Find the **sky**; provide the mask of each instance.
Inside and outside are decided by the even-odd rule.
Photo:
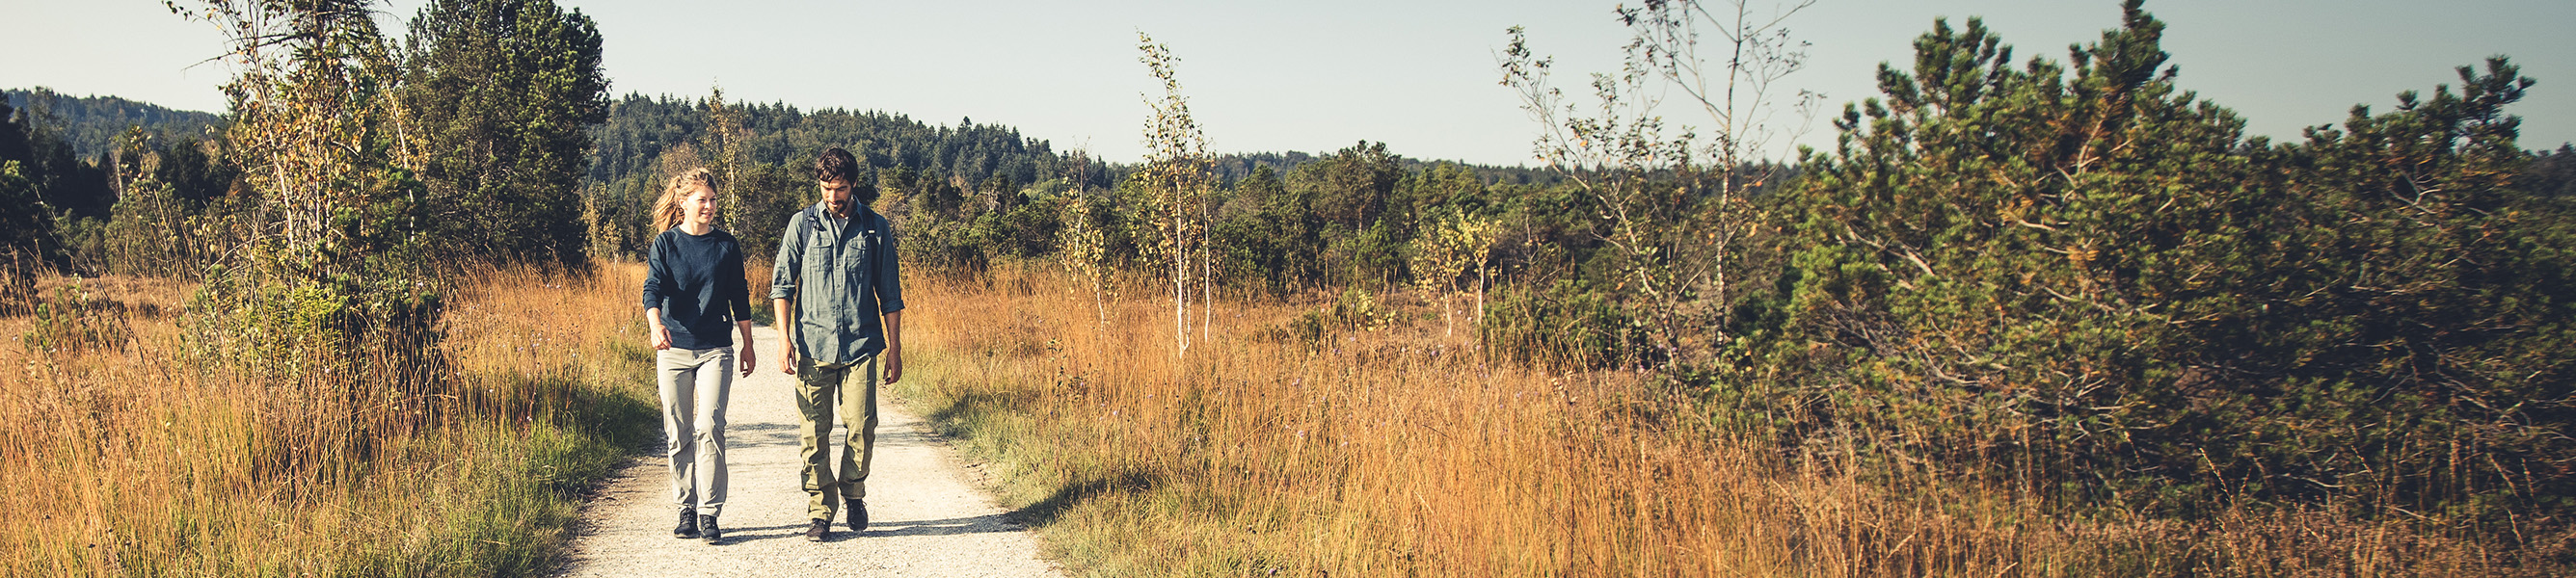
[[[1137,34],[1148,33],[1181,57],[1179,80],[1215,151],[1331,151],[1368,139],[1406,157],[1502,165],[1531,164],[1531,142],[1541,129],[1500,81],[1497,60],[1509,26],[1525,26],[1532,50],[1555,58],[1558,82],[1577,94],[1587,72],[1616,72],[1627,33],[1613,18],[1613,0],[1314,0],[1299,2],[989,0],[984,2],[556,0],[595,19],[603,33],[611,92],[699,96],[720,85],[730,99],[900,113],[931,124],[1002,123],[1062,149],[1083,148],[1114,162],[1142,156],[1148,92],[1160,90],[1138,59]],[[2388,111],[2397,92],[2459,83],[2453,68],[2504,53],[2540,82],[2509,113],[2521,116],[2524,148],[2552,148],[2576,138],[2576,5],[2568,0],[2150,0],[2145,8],[2168,24],[2165,43],[2181,87],[2239,112],[2251,134],[2296,140],[2304,127],[2340,122],[2355,103]],[[227,67],[204,61],[223,52],[216,28],[172,15],[160,0],[0,0],[0,25],[14,54],[0,60],[0,88],[46,87],[73,95],[113,95],[177,108],[221,112]],[[2116,0],[1821,0],[1784,21],[1792,37],[1810,43],[1808,65],[1781,86],[1824,93],[1827,116],[1875,92],[1874,70],[1881,62],[1911,63],[1911,42],[1938,17],[1983,17],[2023,61],[2035,55],[2063,61],[2068,44],[2091,41],[2120,21]],[[425,0],[384,0],[380,19],[393,37]],[[1833,129],[1820,117],[1802,131],[1784,121],[1795,142],[1828,147]],[[1706,117],[1675,109],[1669,122],[1704,125]],[[1782,137],[1771,155],[1788,157],[1792,140]],[[1757,11],[1776,10],[1776,1],[1748,0]]]

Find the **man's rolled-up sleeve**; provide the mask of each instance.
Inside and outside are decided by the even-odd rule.
[[[871,257],[876,269],[873,273],[874,286],[881,314],[890,314],[904,309],[900,276],[897,246],[899,236],[890,221],[886,226],[885,242],[878,244],[875,249],[877,253]]]
[[[804,248],[797,242],[800,236],[798,228],[802,223],[803,210],[790,216],[782,231],[779,247],[773,264],[770,299],[794,299],[797,295],[797,284]]]

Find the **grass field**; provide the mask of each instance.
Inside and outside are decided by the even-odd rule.
[[[1090,294],[1051,269],[1000,266],[978,277],[914,273],[907,287],[908,376],[896,389],[993,471],[1003,499],[1039,528],[1056,557],[1088,575],[1499,576],[2130,576],[2555,575],[2565,562],[2535,557],[2551,548],[2503,549],[2460,536],[2437,519],[2376,519],[2331,507],[2237,507],[2216,518],[2187,522],[2139,518],[2110,507],[2079,514],[2045,510],[1992,476],[1945,475],[1922,467],[1891,470],[1821,458],[1793,463],[1715,430],[1690,401],[1624,372],[1573,372],[1503,363],[1481,357],[1472,331],[1445,332],[1438,310],[1394,294],[1376,321],[1335,322],[1325,295],[1283,303],[1220,303],[1211,336],[1177,357],[1170,306],[1142,281],[1101,309]]]
[[[2532,535],[2513,548],[2458,532],[2438,518],[2373,517],[2332,506],[2236,507],[2210,520],[2174,521],[2131,516],[2112,506],[2075,514],[2041,508],[1996,478],[1818,460],[1791,462],[1712,427],[1689,398],[1661,390],[1639,374],[1530,367],[1484,358],[1470,330],[1446,331],[1438,310],[1396,294],[1360,319],[1325,313],[1332,298],[1218,304],[1211,334],[1181,359],[1171,339],[1170,309],[1141,281],[1105,307],[1054,271],[1003,266],[974,277],[913,272],[907,297],[908,377],[897,389],[993,472],[1003,500],[1041,530],[1053,557],[1086,575],[1509,576],[2101,576],[2564,575],[2567,535]],[[12,491],[17,523],[0,523],[0,576],[199,575],[439,576],[526,575],[551,563],[566,537],[578,492],[654,431],[632,265],[572,276],[511,269],[474,274],[449,303],[444,347],[455,378],[412,399],[355,394],[328,379],[278,384],[242,377],[188,338],[188,285],[147,279],[47,279],[48,312],[1,319],[0,386],[0,487]]]
[[[0,334],[14,338],[0,357],[0,485],[12,494],[10,516],[0,526],[0,574],[12,576],[152,575],[477,576],[530,574],[556,557],[576,509],[578,493],[654,430],[652,395],[633,301],[640,272],[617,268],[596,275],[497,270],[470,275],[452,298],[444,322],[451,379],[437,390],[386,396],[326,375],[284,384],[248,377],[189,337],[188,284],[148,279],[48,279],[41,288],[52,296],[44,314],[0,319]]]

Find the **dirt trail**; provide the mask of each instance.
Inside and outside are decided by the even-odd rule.
[[[890,391],[880,390],[880,425],[869,487],[872,526],[863,534],[854,535],[837,519],[832,540],[818,544],[804,540],[806,498],[798,483],[798,442],[793,396],[794,378],[777,372],[773,358],[763,358],[759,372],[735,382],[729,401],[727,428],[730,496],[720,521],[727,537],[719,546],[670,536],[677,509],[669,500],[663,457],[643,456],[626,465],[583,511],[567,564],[557,574],[569,577],[684,576],[1060,576],[1052,564],[1039,559],[1037,541],[987,495],[969,483],[951,450],[928,431],[927,424],[895,403]],[[777,333],[769,327],[755,328],[763,356],[777,351]]]

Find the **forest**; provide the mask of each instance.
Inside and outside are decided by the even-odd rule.
[[[361,1],[211,1],[173,6],[182,16],[278,34],[234,36],[230,110],[218,116],[36,88],[8,91],[0,112],[0,207],[0,288],[0,312],[50,344],[103,308],[64,288],[106,277],[176,284],[177,340],[225,375],[296,386],[336,408],[409,408],[420,422],[281,416],[260,427],[434,431],[443,424],[547,415],[530,400],[465,399],[466,381],[445,376],[472,339],[454,320],[497,270],[592,280],[618,275],[652,239],[648,213],[667,176],[705,166],[720,176],[725,225],[765,262],[784,215],[815,200],[810,159],[837,145],[868,164],[875,209],[896,222],[905,267],[947,291],[1019,299],[1001,280],[1076,294],[1049,306],[1156,330],[1176,368],[1143,370],[1193,401],[1267,378],[1218,370],[1240,348],[1324,356],[1409,334],[1396,350],[1473,352],[1479,365],[1619,384],[1601,397],[1647,400],[1586,415],[1584,423],[1671,435],[1786,479],[1821,471],[1916,513],[2011,503],[2012,528],[1937,545],[1873,542],[1918,558],[1807,573],[1886,575],[2006,568],[2020,575],[2340,572],[2242,560],[2268,551],[2143,550],[2053,569],[1969,564],[1923,548],[2002,553],[2028,528],[2101,524],[2193,528],[2178,535],[2298,542],[2292,529],[2230,530],[2253,511],[2406,534],[2394,564],[2340,573],[2552,575],[2576,563],[2576,145],[2520,143],[2513,106],[2540,85],[2503,55],[2458,67],[2456,81],[2353,106],[2347,119],[2283,141],[2247,136],[2243,117],[2194,93],[2161,44],[2166,26],[2136,0],[2121,3],[2100,37],[2057,54],[2021,54],[1978,19],[1930,22],[1908,61],[1880,65],[1877,95],[1839,106],[1833,147],[1780,158],[1671,126],[1635,98],[1710,69],[1685,60],[1694,2],[1657,2],[1620,12],[1636,36],[1624,85],[1567,98],[1514,30],[1502,73],[1540,121],[1539,167],[1501,167],[1412,159],[1366,139],[1334,152],[1209,153],[1161,44],[1139,42],[1165,91],[1145,124],[1156,151],[1142,163],[1111,163],[996,123],[931,124],[896,112],[728,101],[720,87],[703,96],[610,95],[597,24],[548,0],[433,0],[398,37],[376,30]],[[1139,341],[1101,332],[1026,347],[1116,365]],[[267,468],[298,453],[390,460],[358,435],[260,450]],[[1449,553],[1506,574],[1584,573],[1597,559],[1496,562],[1503,554]],[[1368,567],[1370,546],[1303,565]],[[1118,380],[1062,368],[1046,388]],[[568,404],[591,393],[529,394]],[[996,401],[992,412],[1050,411]],[[1267,313],[1221,318],[1219,306]]]

